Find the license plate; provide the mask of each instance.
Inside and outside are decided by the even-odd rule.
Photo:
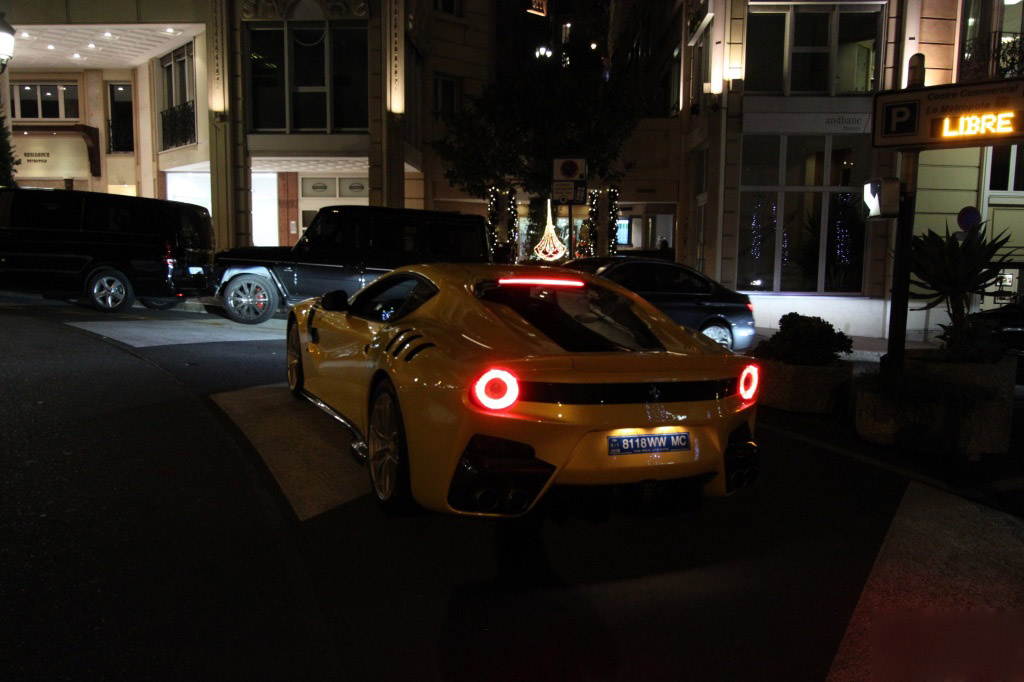
[[[625,436],[608,436],[608,455],[649,454],[690,450],[690,433],[669,433],[667,434],[648,434]]]
[[[204,268],[200,266],[189,266],[188,271],[190,275],[196,275],[203,274]]]

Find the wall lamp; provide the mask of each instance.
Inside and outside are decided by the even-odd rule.
[[[13,57],[15,40],[15,30],[5,19],[5,13],[0,12],[0,75],[4,72],[10,59]]]

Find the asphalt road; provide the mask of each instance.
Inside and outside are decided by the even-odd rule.
[[[398,518],[383,515],[371,500],[365,471],[347,456],[348,434],[309,403],[293,400],[284,385],[284,325],[280,319],[258,327],[238,326],[216,315],[136,309],[125,315],[104,315],[64,302],[0,294],[0,537],[0,676],[4,679],[100,679],[783,680],[864,679],[897,665],[879,638],[898,616],[941,609],[1018,614],[1024,601],[1024,524],[790,432],[783,420],[757,434],[765,455],[761,482],[728,499],[644,512],[615,509],[604,519],[559,508],[518,523],[485,522],[420,513]],[[905,644],[923,660],[945,659],[924,639]]]

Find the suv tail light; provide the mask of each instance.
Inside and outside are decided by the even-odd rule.
[[[757,365],[750,364],[746,366],[741,373],[738,382],[738,391],[742,399],[746,401],[750,401],[754,399],[756,395],[759,382],[759,369]]]
[[[477,404],[487,409],[497,411],[509,408],[518,401],[519,393],[518,378],[508,370],[493,368],[486,371],[475,380],[472,387],[471,394]]]
[[[176,260],[174,252],[174,246],[170,240],[165,242],[165,250],[164,259],[166,263],[169,268],[173,268],[176,264]]]
[[[746,306],[752,314],[754,310],[754,306],[753,303],[747,301]]]

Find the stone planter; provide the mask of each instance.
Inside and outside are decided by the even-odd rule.
[[[839,361],[832,365],[820,366],[794,365],[767,359],[756,359],[761,368],[759,404],[767,407],[794,412],[823,414],[834,412],[848,397],[854,368],[851,363]]]
[[[868,389],[857,389],[855,397],[855,425],[858,435],[866,441],[918,451],[960,457],[976,462],[984,454],[1005,454],[1009,451],[1013,411],[1013,392],[1016,367],[1015,358],[1007,356],[994,363],[955,363],[939,362],[928,354],[907,354],[903,382],[907,385],[919,380],[924,385],[947,386],[946,390],[916,392],[910,399],[904,394],[888,394]]]

